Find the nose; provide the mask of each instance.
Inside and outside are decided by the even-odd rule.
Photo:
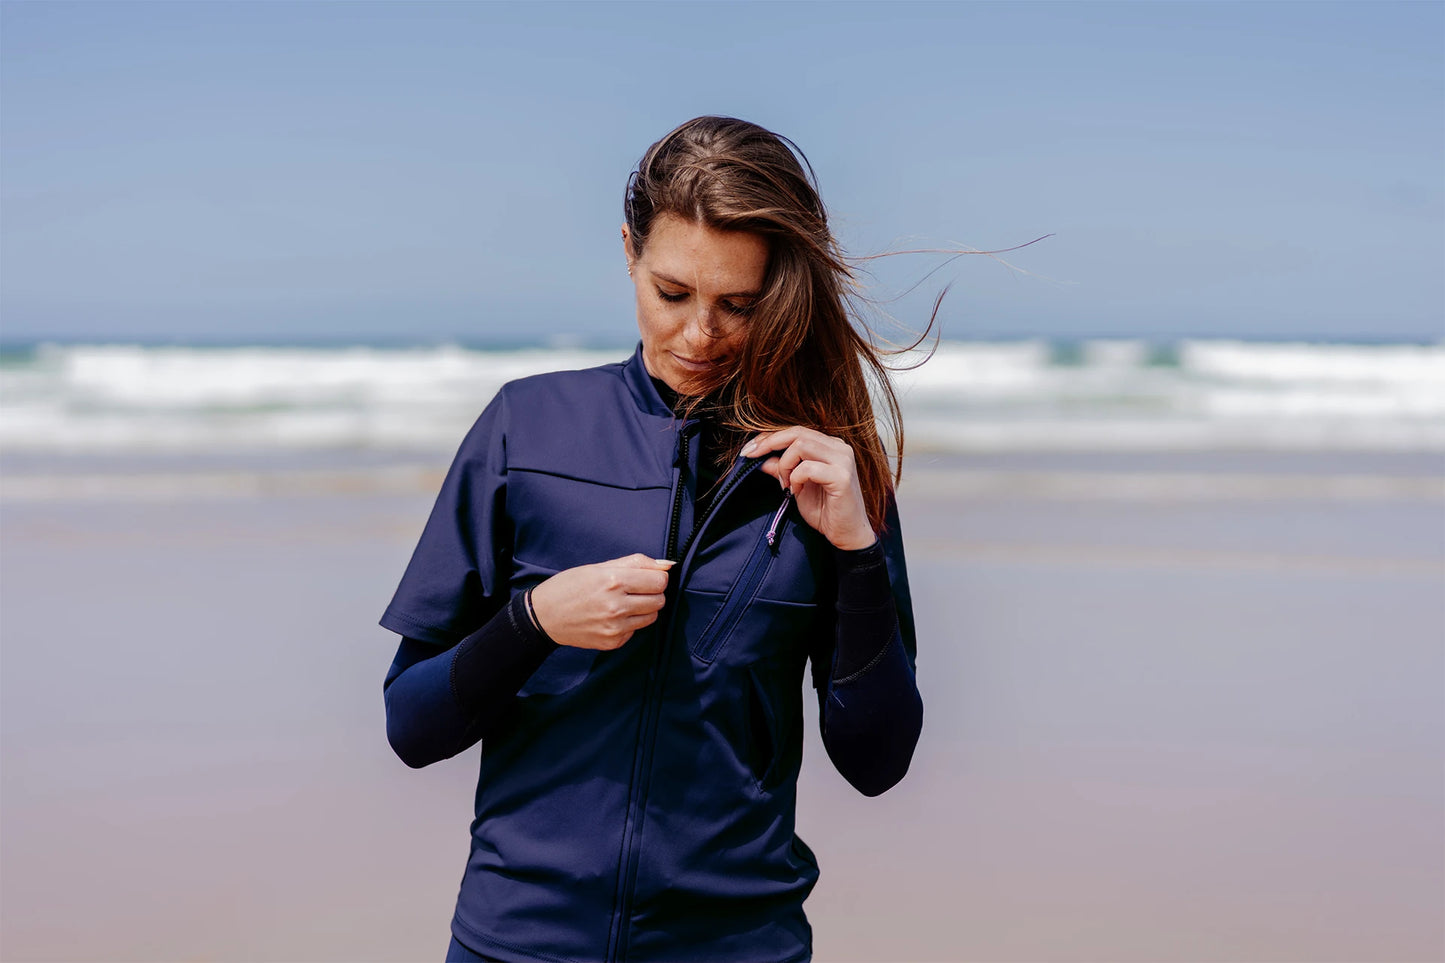
[[[689,319],[684,334],[690,350],[700,350],[705,354],[710,351],[712,345],[722,333],[717,324],[716,309],[705,306],[699,306]]]

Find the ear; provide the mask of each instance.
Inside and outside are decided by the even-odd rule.
[[[624,223],[621,228],[621,235],[628,271],[631,274],[635,259],[632,246],[630,240],[630,234],[629,227]]]

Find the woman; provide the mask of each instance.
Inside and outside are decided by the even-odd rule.
[[[825,746],[839,771],[864,794],[880,794],[903,777],[921,726],[910,602],[887,462],[875,425],[864,370],[877,375],[896,429],[897,409],[875,349],[854,329],[844,303],[851,277],[831,235],[810,171],[783,139],[754,124],[706,116],[678,127],[648,150],[628,186],[621,240],[636,293],[641,345],[627,363],[523,379],[503,387],[463,442],[383,624],[404,637],[385,684],[389,740],[404,762],[419,767],[483,742],[472,844],[454,920],[449,960],[797,961],[811,957],[811,932],[801,907],[818,876],[813,854],[794,833],[795,791],[802,750],[801,674],[810,659]]]

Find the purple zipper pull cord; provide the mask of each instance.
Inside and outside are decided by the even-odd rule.
[[[767,543],[771,547],[775,547],[778,534],[778,530],[784,515],[793,497],[791,490],[787,488],[784,500],[774,515],[766,534]]]

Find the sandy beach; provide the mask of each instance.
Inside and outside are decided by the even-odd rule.
[[[900,495],[918,618],[926,729],[909,778],[880,799],[862,799],[831,769],[813,732],[800,788],[800,833],[818,854],[823,877],[809,904],[819,961],[1419,961],[1445,957],[1445,492],[1439,455],[1265,454],[1094,455],[916,456]],[[396,641],[376,624],[429,509],[437,464],[82,466],[8,463],[0,483],[1,781],[0,955],[6,960],[440,960],[465,854],[478,749],[420,772],[404,768],[385,744],[380,684]]]

